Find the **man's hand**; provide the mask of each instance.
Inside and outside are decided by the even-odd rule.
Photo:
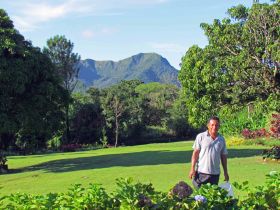
[[[225,177],[224,181],[228,182],[229,181],[229,177],[228,173],[224,173],[224,177]]]
[[[199,157],[200,150],[198,149],[194,149],[192,156],[191,163],[191,168],[189,174],[189,178],[192,179],[194,178],[196,173],[195,168],[197,162]]]
[[[195,172],[196,174],[195,170],[190,170],[189,174],[189,178],[192,179],[195,177]]]
[[[222,154],[221,157],[221,162],[223,167],[225,180],[223,181],[229,181],[229,177],[227,167],[227,155],[226,154]]]

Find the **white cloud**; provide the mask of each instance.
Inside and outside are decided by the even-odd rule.
[[[12,18],[15,26],[17,26],[15,27],[21,31],[28,31],[35,30],[36,28],[35,23],[34,25],[32,21],[29,21],[18,16],[13,16]]]
[[[15,9],[14,14],[12,18],[16,27],[20,30],[24,31],[28,31],[32,30],[42,23],[50,21],[56,19],[64,17],[71,14],[72,15],[74,14],[87,13],[95,8],[93,4],[88,5],[81,3],[84,1],[69,0],[71,1],[65,1],[59,4],[52,4],[51,2],[47,2],[36,3],[33,1],[28,1],[23,5],[21,1],[17,4],[14,3],[13,5]]]
[[[56,0],[40,0],[42,1],[34,0],[27,0],[23,1],[10,1],[9,4],[13,8],[13,12],[12,18],[16,27],[21,31],[28,31],[33,30],[38,27],[42,23],[65,17],[69,15],[73,16],[74,15],[118,15],[123,14],[122,10],[130,9],[140,5],[148,5],[159,4],[167,2],[169,0],[108,0],[104,1],[98,0]]]

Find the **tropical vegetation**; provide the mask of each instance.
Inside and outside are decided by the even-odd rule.
[[[151,183],[147,184],[137,183],[133,183],[132,178],[116,180],[117,187],[116,191],[112,194],[107,193],[103,187],[97,184],[90,184],[87,189],[78,184],[74,185],[65,193],[50,193],[46,195],[35,195],[23,193],[18,193],[5,196],[0,199],[1,208],[6,209],[83,209],[194,209],[258,209],[269,209],[273,210],[278,208],[280,204],[280,174],[274,171],[267,175],[267,183],[263,186],[259,186],[254,189],[247,189],[248,181],[241,184],[234,183],[237,189],[246,191],[247,193],[245,197],[237,199],[228,195],[227,191],[215,185],[206,184],[197,190],[193,190],[189,185],[182,181],[177,184],[167,192],[156,191]]]
[[[92,86],[85,91],[77,92],[78,77],[80,68],[80,56],[74,52],[74,44],[64,36],[58,35],[48,39],[43,50],[33,46],[14,28],[13,22],[2,8],[0,14],[1,62],[0,71],[1,88],[0,149],[7,151],[24,154],[50,149],[59,150],[66,148],[68,144],[107,145],[126,145],[139,144],[162,141],[170,141],[193,137],[199,131],[204,129],[208,118],[212,115],[218,115],[222,120],[221,132],[225,135],[242,135],[246,138],[251,137],[279,138],[279,120],[273,118],[279,114],[280,101],[279,38],[279,0],[268,3],[261,3],[255,2],[250,8],[240,5],[228,9],[228,17],[221,20],[215,20],[211,23],[200,24],[210,42],[203,49],[195,45],[189,48],[183,57],[179,73],[180,87],[171,84],[145,83],[139,80],[126,80],[102,89]]]

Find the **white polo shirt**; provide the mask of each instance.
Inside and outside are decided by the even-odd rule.
[[[215,140],[213,140],[208,131],[205,131],[205,132],[198,134],[195,140],[193,147],[193,149],[197,149],[200,150],[197,166],[198,166],[197,171],[198,169],[198,172],[209,174],[216,175],[220,174],[220,170],[221,154],[225,154],[224,155],[228,154],[224,137],[219,134]]]

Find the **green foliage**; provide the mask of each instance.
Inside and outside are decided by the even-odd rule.
[[[186,102],[186,100],[183,96],[182,92],[181,91],[179,97],[177,97],[172,105],[172,107],[169,111],[170,116],[167,122],[167,124],[168,128],[174,132],[177,137],[192,137],[194,136],[195,130],[188,122],[188,110]]]
[[[0,57],[10,55],[11,57],[16,55],[25,54],[23,47],[24,47],[24,37],[21,35],[19,33],[14,27],[12,20],[9,17],[5,10],[1,9],[0,10],[0,54],[1,52]]]
[[[146,125],[159,125],[166,126],[167,122],[170,117],[170,113],[172,108],[172,104],[173,104],[176,98],[178,98],[178,93],[179,89],[176,86],[167,84],[162,84],[155,82],[154,83],[142,84],[136,87],[135,91],[139,94],[139,98],[141,102],[142,106],[142,109],[144,109],[143,116],[143,123]]]
[[[192,46],[186,53],[182,60],[181,70],[179,74],[179,79],[182,85],[188,109],[188,119],[190,123],[196,127],[200,127],[205,124],[209,116],[218,114],[224,105],[241,107],[245,107],[249,102],[267,104],[265,113],[279,110],[280,83],[279,58],[279,38],[280,11],[279,2],[269,4],[255,4],[248,9],[241,5],[229,9],[229,17],[222,20],[214,20],[212,24],[203,23],[201,25],[209,41],[208,45],[202,49],[197,46]],[[264,121],[265,117],[261,117],[257,111],[256,119],[251,122],[247,122],[253,127],[259,127]],[[247,124],[246,119],[239,119],[243,125]],[[230,132],[236,132],[237,127]],[[235,122],[238,127],[239,122]],[[261,122],[257,121],[261,118]]]
[[[248,180],[241,184],[233,183],[237,190],[247,191],[247,195],[241,199],[235,199],[231,196],[227,196],[227,191],[215,185],[206,184],[194,192],[189,191],[190,186],[186,185],[181,182],[173,187],[169,193],[158,192],[154,190],[152,184],[146,184],[138,183],[134,184],[131,178],[123,178],[116,180],[118,188],[112,195],[107,194],[104,188],[97,184],[90,184],[89,188],[84,188],[79,184],[74,185],[65,193],[50,193],[46,195],[34,195],[23,193],[12,194],[8,196],[4,196],[0,198],[1,208],[6,209],[95,209],[181,209],[191,209],[195,210],[204,209],[253,209],[278,209],[280,202],[280,173],[273,170],[267,177],[267,181],[265,186],[259,186],[252,189],[248,189]],[[179,194],[186,191],[186,190],[191,193],[187,193]]]
[[[100,90],[91,88],[93,89],[89,89],[87,93],[72,93],[73,102],[70,107],[70,137],[69,141],[73,143],[88,144],[96,144],[102,136],[101,128],[105,126],[105,120],[102,114],[102,110],[100,100]]]
[[[207,198],[207,202],[206,209],[238,209],[237,206],[237,201],[232,197],[227,195],[228,193],[226,190],[221,188],[216,185],[215,185],[205,184],[207,185],[203,185],[194,193],[196,194],[204,196]]]
[[[1,152],[0,153],[0,167],[6,164],[7,160],[7,158],[5,154]]]
[[[102,145],[103,149],[104,148],[108,146],[108,137],[106,135],[106,130],[103,126],[102,131],[102,135],[100,139],[100,141]]]
[[[58,134],[60,133],[57,134],[52,137],[52,138],[47,141],[47,148],[53,150],[58,151],[62,144],[62,134]]]
[[[87,189],[83,188],[80,184],[76,184],[69,188],[68,193],[50,193],[46,195],[33,195],[24,193],[20,193],[12,194],[9,196],[5,196],[1,198],[3,203],[3,200],[9,200],[9,204],[2,204],[1,206],[6,209],[44,209],[91,209],[106,209],[119,206],[119,202],[115,199],[109,197],[109,196],[101,186],[97,184],[91,184]]]
[[[241,185],[237,183],[233,183],[233,185],[239,190],[248,192],[247,193],[247,195],[245,199],[241,200],[239,200],[239,206],[243,209],[256,209],[261,210],[272,209],[276,209],[279,207],[280,203],[280,173],[275,171],[273,171],[269,173],[271,174],[266,175],[267,178],[265,186],[258,186],[253,189],[249,189],[247,185],[248,185],[248,182],[243,182]]]
[[[145,139],[158,139],[171,135],[169,134],[167,129],[161,126],[147,126],[142,130],[141,135],[141,137]]]
[[[70,142],[70,130],[69,117],[70,113],[69,113],[71,98],[71,94],[74,90],[78,80],[77,81],[79,70],[78,63],[80,60],[80,56],[76,53],[73,52],[74,44],[64,36],[57,35],[47,40],[47,46],[43,50],[44,54],[49,57],[51,61],[55,67],[56,72],[58,76],[62,81],[61,86],[66,90],[69,95],[68,100],[65,100],[65,125],[66,129],[65,132],[66,142]]]
[[[80,107],[76,112],[72,119],[71,118],[70,131],[71,135],[70,136],[70,141],[74,143],[92,144],[99,141],[99,140],[102,135],[101,133],[102,129],[101,129],[104,125],[104,118],[101,114],[101,108],[99,104],[95,104],[89,103],[90,104],[85,104]]]
[[[154,201],[153,202],[153,198],[157,198],[158,194],[154,189],[151,183],[149,184],[144,184],[137,182],[139,183],[134,184],[132,178],[128,178],[126,179],[122,178],[116,180],[117,187],[115,197],[116,198],[121,202],[121,207],[124,209],[130,209],[144,208],[144,207],[148,208],[152,206]]]
[[[249,145],[262,145],[268,147],[272,147],[280,145],[280,139],[269,138],[265,138],[247,139],[243,138],[245,137],[239,136],[232,136],[230,135],[225,137],[227,145],[228,146],[232,146]]]
[[[252,130],[260,129],[263,128],[267,127],[268,122],[269,110],[268,110],[265,102],[259,101],[254,102],[256,103],[251,103],[246,106],[240,107],[242,106],[237,106],[227,105],[222,107],[219,112],[219,116],[222,121],[221,126],[221,130],[220,128],[221,133],[228,135],[238,135],[246,128]]]
[[[77,64],[80,60],[80,56],[76,53],[73,53],[74,44],[69,40],[67,40],[65,36],[56,35],[56,36],[47,40],[47,47],[44,48],[43,51],[51,60],[52,62],[55,66],[58,74],[61,78],[63,82],[62,84],[65,89],[70,93],[73,91],[77,82],[78,75],[79,71]]]
[[[16,135],[19,145],[28,145],[34,148],[38,146],[44,147],[46,140],[52,136],[61,126],[62,108],[67,97],[66,93],[59,84],[60,82],[55,73],[54,68],[50,60],[29,42],[25,40],[13,26],[13,24],[4,10],[0,9],[0,60],[1,58],[0,67],[0,90],[1,88],[0,97],[0,146],[5,149],[9,146],[15,146]]]
[[[275,160],[280,160],[280,146],[275,146],[270,149],[267,149],[263,151],[262,155],[264,159],[266,158],[277,159]]]
[[[106,122],[106,126],[114,131],[115,142],[114,143],[116,147],[119,143],[119,137],[126,138],[132,134],[137,131],[137,126],[141,123],[143,110],[139,108],[140,106],[140,102],[137,97],[138,95],[135,89],[142,82],[138,80],[131,80],[129,81],[123,81],[120,83],[112,86],[103,90],[101,94],[101,102],[102,112],[105,118]]]
[[[243,141],[243,145],[263,145],[271,147],[280,145],[280,141],[279,139],[267,138],[259,138],[255,139],[247,139]]]

